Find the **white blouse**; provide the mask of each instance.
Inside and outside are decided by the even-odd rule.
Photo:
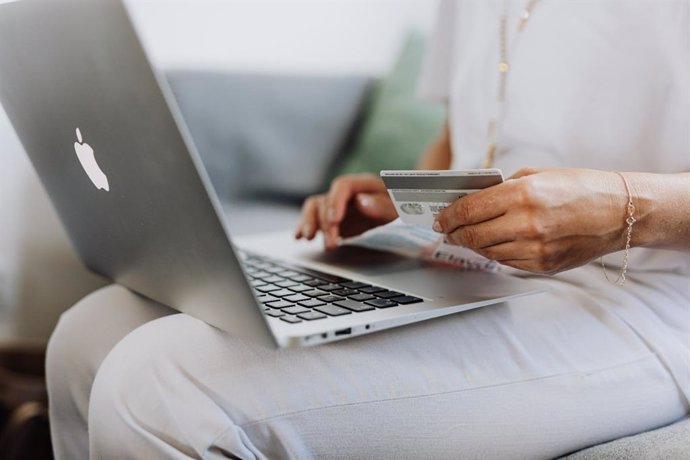
[[[528,0],[509,0],[507,45],[510,67],[506,83],[505,102],[498,118],[495,164],[507,177],[523,166],[577,167],[607,170],[667,173],[690,171],[690,0],[541,0],[536,4],[525,27],[518,33],[517,24]],[[495,113],[499,79],[500,19],[505,10],[503,0],[442,0],[438,22],[421,84],[421,91],[426,97],[448,103],[455,169],[482,167],[489,142],[487,125]],[[690,253],[636,248],[631,251],[630,270],[672,270],[690,274]],[[611,265],[620,262],[620,257],[612,255],[606,259]]]

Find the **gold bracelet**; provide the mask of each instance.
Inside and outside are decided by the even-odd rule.
[[[627,208],[628,216],[625,221],[627,225],[626,236],[626,240],[623,259],[623,263],[620,274],[616,280],[612,282],[609,277],[603,260],[603,255],[600,259],[603,272],[608,282],[620,286],[624,286],[626,279],[626,275],[628,267],[628,263],[630,246],[632,236],[633,226],[637,219],[634,217],[635,209],[632,198],[632,194],[626,177],[621,172],[616,172],[623,180],[628,197]]]

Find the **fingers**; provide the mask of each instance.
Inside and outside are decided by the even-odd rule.
[[[434,225],[434,230],[441,233],[449,234],[455,231],[460,227],[475,224],[499,217],[504,215],[514,201],[514,197],[511,193],[514,189],[513,185],[509,182],[504,183],[470,194],[459,199],[445,209],[440,212]]]
[[[327,194],[308,198],[303,205],[302,215],[294,236],[298,239],[302,238],[313,239],[319,231],[323,232],[325,247],[331,249],[337,246],[340,235],[340,228],[348,208],[355,196],[361,193],[366,194],[361,199],[355,200],[355,204],[364,215],[375,219],[392,220],[398,216],[387,195],[385,187],[382,181],[379,177],[369,174],[356,175],[342,176],[334,180]]]
[[[504,265],[534,273],[547,274],[545,273],[556,272],[548,266],[548,262],[543,258],[546,256],[544,246],[537,242],[513,241],[474,250],[479,254],[489,259],[494,260]]]
[[[331,249],[336,247],[338,242],[338,233],[337,228],[329,224],[326,214],[326,197],[323,195],[319,195],[308,198],[303,205],[302,214],[298,227],[294,235],[296,239],[304,238],[311,240],[315,237],[318,231],[322,231],[324,235],[324,243],[327,249]]]
[[[567,251],[568,241],[559,240],[549,243],[545,243],[538,241],[514,241],[495,245],[475,250],[479,254],[487,258],[500,262],[498,263],[534,273],[545,274],[553,274],[567,268]]]
[[[340,237],[340,226],[345,216],[349,204],[356,194],[366,192],[385,192],[385,187],[382,181],[379,177],[369,174],[362,174],[360,175],[354,175],[340,176],[334,180],[328,193],[326,194],[324,203],[321,207],[319,216],[321,225],[321,229],[324,235],[324,242],[327,249],[331,249],[336,248]]]
[[[319,204],[318,215],[319,226],[324,238],[323,242],[326,249],[334,249],[337,247],[340,235],[339,222],[333,222],[332,208],[327,205],[327,197],[325,197]]]
[[[380,177],[369,174],[362,174],[360,175],[349,175],[336,178],[333,182],[329,191],[326,196],[325,220],[330,225],[336,225],[342,221],[345,215],[348,204],[354,196],[359,193],[376,192],[386,192],[386,189]]]
[[[465,247],[474,250],[497,245],[498,244],[510,242],[522,237],[527,237],[526,233],[521,222],[517,221],[514,215],[510,214],[509,214],[477,224],[458,227],[456,230],[446,235],[445,238],[448,243]]]
[[[536,253],[540,251],[539,243],[535,242],[516,241],[513,241],[477,249],[473,250],[486,258],[500,262],[513,261],[523,261],[533,259]]]
[[[323,195],[309,197],[303,204],[301,217],[295,235],[296,239],[304,238],[311,240],[314,238],[319,228],[320,222],[319,214],[324,200]]]
[[[360,193],[355,198],[355,203],[358,211],[364,216],[373,220],[392,221],[398,217],[397,212],[388,194],[386,193]]]

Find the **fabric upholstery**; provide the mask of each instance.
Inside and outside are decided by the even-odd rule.
[[[188,127],[216,190],[223,201],[231,197],[273,194],[301,198],[320,191],[331,178],[334,161],[342,150],[365,104],[372,81],[369,77],[337,77],[228,74],[209,72],[180,71],[168,73],[168,79]]]
[[[420,34],[412,33],[408,37],[401,54],[389,75],[377,88],[362,128],[362,134],[358,138],[353,150],[347,154],[339,173],[379,172],[384,169],[414,169],[420,156],[430,142],[441,132],[446,116],[444,107],[438,103],[426,102],[417,95],[417,83],[421,70],[424,57],[424,39]]]
[[[685,459],[690,458],[690,418],[686,418],[678,422],[655,430],[632,436],[626,437],[582,450],[564,458],[568,460],[625,460],[634,458],[652,460]]]

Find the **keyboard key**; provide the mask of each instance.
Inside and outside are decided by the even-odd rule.
[[[407,304],[411,304],[421,302],[423,301],[423,299],[412,296],[406,295],[402,296],[396,297],[389,299],[393,301],[403,305]]]
[[[368,305],[358,302],[350,300],[341,300],[343,301],[334,302],[335,305],[357,312],[367,311],[374,310],[373,306]]]
[[[324,301],[322,302],[330,303],[334,303],[338,301],[344,300],[344,298],[342,297],[330,294],[319,296],[318,295],[318,299]]]
[[[318,277],[322,279],[331,283],[335,283],[350,282],[351,280],[347,278],[341,277],[336,275],[332,275],[321,272],[316,272]]]
[[[309,309],[301,306],[294,306],[287,308],[281,310],[284,312],[292,315],[304,313],[311,311]]]
[[[274,283],[278,286],[285,288],[286,288],[298,285],[297,284],[295,281],[289,280],[283,280],[279,282]]]
[[[290,296],[284,297],[284,300],[292,302],[299,302],[310,299],[310,298],[302,294],[295,294]]]
[[[266,305],[275,309],[282,309],[294,306],[294,303],[289,302],[282,300],[277,300],[279,301],[269,302],[264,305]]]
[[[358,294],[357,290],[346,288],[342,288],[344,289],[340,289],[332,291],[333,294],[345,297]]]
[[[328,317],[326,315],[319,312],[313,311],[308,311],[310,312],[299,314],[298,317],[299,317],[306,320],[314,320],[326,318]]]
[[[318,297],[323,296],[328,294],[327,292],[316,289],[312,289],[312,290],[302,292],[302,294],[311,297]]]
[[[340,283],[342,287],[348,288],[351,289],[359,289],[363,288],[370,287],[370,285],[365,283],[353,281],[348,282]]]
[[[291,291],[298,293],[312,290],[312,288],[308,286],[297,284],[299,285],[291,286],[287,289],[293,290]]]
[[[282,316],[284,317],[280,317],[280,320],[293,324],[302,322],[302,320],[294,316]]]
[[[269,284],[265,285],[256,287],[255,290],[263,293],[267,293],[280,290],[281,288],[277,286]]]
[[[304,281],[303,284],[304,284],[311,287],[316,287],[322,285],[329,284],[319,279],[311,279],[307,281]]]
[[[271,291],[271,295],[273,296],[280,297],[285,297],[290,296],[295,294],[292,290],[286,289],[281,289],[277,291]]]
[[[319,288],[321,290],[329,292],[341,289],[341,285],[331,283],[329,284],[320,285]]]
[[[338,283],[351,281],[351,280],[337,276],[318,271],[300,267],[296,269],[301,272],[311,276],[314,278],[320,279],[330,283]]]
[[[311,308],[323,305],[325,305],[325,302],[321,301],[322,300],[314,299],[313,298],[308,300],[300,302],[298,304],[304,307]]]
[[[262,280],[268,283],[277,283],[284,280],[282,279],[284,278],[277,276],[273,275],[268,277],[262,278]]]
[[[253,287],[257,287],[262,286],[267,284],[266,282],[260,279],[253,279],[250,283]]]
[[[276,301],[280,300],[279,298],[266,294],[264,294],[257,297],[257,298],[259,302],[264,303]]]
[[[351,299],[357,301],[364,301],[372,299],[376,298],[375,297],[371,295],[367,294],[355,294],[357,295],[352,295],[348,297]]]
[[[279,266],[274,265],[266,268],[265,267],[265,271],[275,274],[279,273],[285,270],[284,268]]]
[[[316,307],[315,310],[326,314],[330,316],[339,316],[352,313],[347,309],[331,304],[327,304],[327,305]]]
[[[286,279],[299,283],[303,283],[312,288],[318,286],[325,284],[332,284],[350,282],[352,281],[346,278],[303,267],[298,267],[285,263],[271,259],[252,255],[242,256],[242,262],[248,273],[251,271],[250,276],[255,279],[261,279],[270,284],[282,283],[278,287],[285,288],[294,286],[285,282],[283,281]]]
[[[277,318],[285,316],[285,315],[286,314],[279,310],[270,310],[266,312],[266,315]]]
[[[296,282],[303,283],[307,281],[313,280],[314,279],[304,274],[299,273],[296,275],[288,277],[290,279]]]
[[[386,299],[394,297],[402,296],[403,294],[399,292],[393,291],[384,291],[382,292],[378,292],[375,294],[377,297]]]
[[[371,287],[367,287],[359,289],[360,293],[371,294],[379,292],[384,291],[385,291],[385,289],[380,287],[374,286],[369,286]]]
[[[365,302],[366,304],[371,305],[378,308],[386,308],[393,307],[398,305],[397,303],[390,300],[377,298],[373,300],[369,300]]]

